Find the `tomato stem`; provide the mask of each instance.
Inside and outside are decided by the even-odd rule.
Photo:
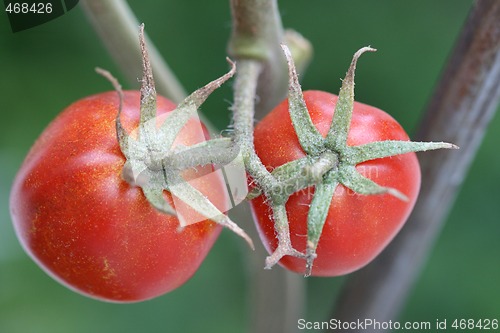
[[[277,183],[274,178],[262,163],[260,159],[255,152],[253,142],[253,129],[255,106],[255,100],[257,83],[259,75],[262,69],[262,65],[259,61],[243,59],[238,62],[238,73],[235,80],[234,89],[233,120],[235,144],[240,147],[247,170],[252,177],[258,182],[261,187],[266,188],[271,187]]]
[[[377,51],[370,47],[363,47],[355,53],[341,87],[330,128],[325,138],[321,136],[312,121],[303,96],[291,54],[286,46],[282,45],[289,68],[289,95],[288,102],[291,121],[301,147],[308,156],[304,159],[291,162],[274,170],[271,175],[278,178],[278,183],[273,185],[274,189],[272,193],[262,185],[262,189],[274,213],[276,207],[285,204],[291,194],[307,186],[315,186],[315,191],[308,214],[307,221],[308,232],[305,253],[298,254],[289,250],[288,239],[280,234],[284,231],[283,222],[276,219],[285,219],[286,215],[273,215],[279,242],[276,250],[266,261],[268,266],[283,256],[283,253],[305,259],[305,276],[311,276],[317,247],[336,187],[341,184],[361,195],[389,194],[403,201],[409,200],[405,194],[394,188],[381,186],[361,174],[356,168],[357,164],[373,159],[387,157],[405,153],[445,148],[458,148],[452,144],[446,143],[396,141],[392,140],[372,143],[352,147],[347,145],[347,138],[354,107],[354,78],[357,61],[363,53]],[[250,195],[256,196],[255,189]]]
[[[286,66],[279,43],[286,42],[291,46],[292,53],[301,71],[305,70],[312,56],[312,46],[305,38],[292,30],[284,31],[278,9],[277,0],[230,0],[233,22],[231,35],[228,46],[228,53],[239,61],[245,59],[258,61],[263,68],[259,76],[255,94],[260,97],[255,108],[257,118],[261,118],[286,96],[287,79]]]
[[[265,269],[270,269],[280,261],[283,257],[287,255],[305,259],[305,254],[302,253],[296,250],[291,243],[289,231],[288,221],[285,204],[273,204],[272,206],[273,216],[275,224],[275,228],[277,232],[278,246],[272,254],[266,258],[265,265]]]
[[[177,216],[181,227],[201,221],[203,219],[186,220],[183,214],[171,206],[164,196],[164,190],[169,191],[173,196],[174,203],[177,198],[202,216],[228,228],[246,240],[250,247],[254,248],[253,242],[245,232],[218,209],[208,198],[189,183],[181,174],[185,167],[189,168],[219,162],[223,163],[236,156],[234,146],[227,146],[227,140],[206,141],[191,148],[183,149],[183,155],[188,158],[188,163],[180,163],[179,152],[174,151],[174,142],[181,130],[192,117],[196,117],[198,108],[212,92],[235,74],[235,64],[228,59],[231,69],[228,73],[197,90],[185,99],[169,114],[167,118],[158,129],[158,123],[155,85],[146,47],[144,33],[144,25],[141,25],[139,34],[140,46],[143,58],[143,74],[141,90],[139,134],[135,140],[123,127],[120,120],[123,104],[123,95],[120,84],[109,73],[103,70],[97,70],[112,82],[119,96],[119,108],[116,119],[117,137],[121,149],[126,158],[122,171],[122,176],[130,185],[140,187],[149,203],[160,212]],[[200,150],[205,150],[205,154],[205,158],[201,158]],[[204,136],[201,126],[198,133]]]
[[[231,35],[228,46],[228,53],[233,57],[239,61],[244,59],[257,61],[265,69],[259,73],[259,84],[256,88],[256,93],[260,98],[256,106],[258,113],[264,114],[273,108],[286,94],[286,79],[285,64],[278,44],[283,41],[284,33],[280,16],[278,11],[277,0],[230,0],[233,22]]]

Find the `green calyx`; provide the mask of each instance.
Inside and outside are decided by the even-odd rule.
[[[289,107],[290,117],[302,149],[307,153],[307,157],[290,162],[275,169],[272,173],[278,181],[274,191],[273,203],[281,203],[286,202],[291,194],[309,186],[315,186],[315,190],[309,211],[307,221],[308,228],[306,253],[300,255],[306,259],[305,276],[311,275],[317,247],[336,187],[341,184],[357,193],[365,195],[371,195],[387,193],[396,197],[401,200],[408,200],[405,194],[394,188],[384,187],[365,177],[356,170],[355,166],[360,163],[371,160],[407,153],[447,148],[454,149],[459,148],[451,143],[437,142],[385,141],[371,143],[352,147],[347,145],[347,137],[353,112],[354,96],[354,78],[356,65],[359,58],[363,53],[377,51],[370,47],[364,47],[355,53],[339,93],[332,122],[328,134],[324,138],[319,132],[312,122],[304,100],[293,61],[287,46],[282,45],[289,68]],[[250,198],[257,196],[261,193],[256,189],[249,193]]]
[[[238,152],[231,139],[225,138],[212,139],[189,147],[175,146],[174,142],[183,128],[192,117],[197,117],[197,110],[211,93],[234,75],[236,68],[235,64],[228,59],[231,69],[228,73],[197,90],[190,95],[168,114],[163,122],[158,122],[156,99],[156,90],[144,40],[144,25],[140,25],[139,37],[143,61],[143,75],[141,87],[140,120],[135,138],[127,132],[122,125],[120,118],[123,100],[123,93],[119,84],[108,72],[98,69],[97,71],[108,78],[113,84],[120,97],[119,110],[116,119],[117,136],[120,148],[127,159],[122,171],[122,176],[130,185],[140,187],[149,203],[160,212],[178,217],[181,228],[194,222],[184,221],[182,215],[165,199],[164,191],[170,192],[175,198],[206,218],[231,230],[246,240],[252,249],[253,243],[249,236],[227,216],[222,212],[203,194],[182,177],[182,171],[201,165],[214,164],[223,165],[234,159]]]

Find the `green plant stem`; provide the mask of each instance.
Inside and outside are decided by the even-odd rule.
[[[252,332],[274,331],[278,333],[293,332],[294,328],[290,327],[290,322],[294,322],[301,316],[304,299],[304,283],[298,275],[294,276],[283,270],[276,270],[262,272],[262,258],[267,254],[260,245],[252,255],[250,262],[252,266],[251,275],[251,288]],[[253,132],[255,101],[258,79],[263,67],[260,61],[252,59],[242,59],[237,62],[237,73],[234,88],[233,120],[235,144],[240,148],[247,171],[259,184],[265,194],[270,194],[277,184],[277,180],[265,167],[255,152],[253,142]],[[289,236],[288,224],[286,218],[286,211],[283,205],[274,205],[273,209],[278,217],[277,222],[281,227],[280,237],[285,239],[285,243],[290,244],[286,240]],[[250,215],[246,213],[244,218],[248,219]],[[294,306],[286,306],[286,304],[297,304]]]
[[[256,106],[256,114],[259,119],[268,112],[286,96],[287,78],[285,61],[279,45],[284,41],[284,32],[279,14],[276,0],[231,0],[233,23],[232,35],[228,47],[229,54],[238,60],[243,59],[253,59],[259,61],[263,67],[257,89],[259,100]]]
[[[142,77],[141,66],[141,53],[138,41],[138,32],[139,22],[127,4],[124,0],[82,0],[81,3],[86,14],[92,24],[114,60],[117,64],[131,86],[136,87],[138,84],[137,78]],[[168,98],[177,103],[183,100],[187,94],[169,67],[151,41],[146,37],[150,59],[155,77],[155,82],[158,92]]]
[[[427,153],[420,156],[423,178],[420,195],[412,215],[401,232],[382,254],[367,267],[351,275],[347,281],[337,301],[332,317],[342,321],[349,321],[361,318],[372,318],[383,323],[395,319],[404,308],[405,302],[446,219],[447,214],[451,207],[484,135],[488,124],[497,109],[500,98],[500,18],[500,2],[496,0],[478,0],[475,4],[468,18],[443,74],[418,132],[417,139],[426,141],[438,138],[457,144],[460,148],[459,152],[448,151],[437,154]]]
[[[240,147],[247,170],[255,179],[274,184],[275,182],[274,178],[262,163],[254,151],[253,138],[253,129],[256,91],[259,75],[263,67],[260,61],[249,59],[244,59],[237,62],[237,74],[234,89],[234,93],[233,116],[235,144]]]
[[[284,255],[292,255],[300,257],[300,253],[292,248],[290,239],[288,222],[286,214],[285,203],[282,198],[282,193],[276,193],[275,189],[279,186],[277,179],[272,175],[262,163],[255,151],[253,141],[254,104],[257,84],[260,71],[263,68],[259,61],[246,59],[239,62],[234,91],[233,120],[235,143],[240,149],[242,154],[246,169],[249,174],[258,184],[265,196],[269,201],[272,208],[276,231],[278,235],[279,241],[278,249],[270,256],[266,260],[266,269],[277,263]]]
[[[229,54],[238,62],[238,71],[235,89],[234,121],[235,127],[235,136],[247,155],[246,165],[253,177],[273,187],[276,182],[257,157],[253,148],[253,125],[255,118],[260,119],[286,96],[287,83],[288,79],[285,61],[280,46],[284,38],[291,47],[292,55],[297,57],[297,67],[303,71],[311,59],[312,51],[311,44],[299,35],[289,31],[284,37],[276,0],[231,0],[233,24],[232,34],[228,47]],[[301,276],[279,269],[262,271],[260,259],[267,254],[262,246],[258,246],[250,258],[251,272],[251,332],[265,332],[288,333],[297,331],[296,320],[303,316],[305,297],[305,282]],[[259,67],[259,76],[249,76],[244,73],[246,67]],[[246,97],[242,92],[253,85],[254,79],[258,79],[258,85]],[[246,114],[242,114],[241,106],[247,109]],[[255,96],[258,96],[258,104],[254,105]],[[246,219],[251,216],[247,212]],[[251,77],[252,83],[248,82]],[[254,68],[254,73],[258,71]]]

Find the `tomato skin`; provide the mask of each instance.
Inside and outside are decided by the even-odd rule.
[[[179,287],[194,274],[220,233],[221,227],[210,221],[205,221],[190,225],[180,231],[177,218],[157,212],[147,201],[140,188],[131,186],[120,177],[125,158],[119,148],[116,136],[115,120],[118,106],[117,92],[108,92],[84,98],[71,105],[48,126],[31,149],[15,178],[10,200],[11,214],[17,235],[28,254],[50,275],[68,287],[85,295],[102,300],[117,302],[134,302],[153,298]],[[124,127],[130,132],[138,126],[140,95],[139,91],[126,91],[121,118]],[[208,177],[196,186],[199,190],[207,195],[212,202],[219,203],[226,200],[221,195],[224,184],[220,179]],[[193,127],[201,125],[188,123],[177,138],[182,144],[190,145],[200,141],[189,132]],[[171,101],[158,96],[158,115],[165,114],[176,107]],[[171,200],[170,196],[165,193],[166,200]]]
[[[401,155],[364,162],[357,165],[357,170],[380,185],[398,189],[410,199],[407,203],[388,194],[367,196],[357,194],[340,184],[336,189],[318,245],[312,272],[312,276],[337,276],[347,274],[364,266],[376,257],[394,237],[406,221],[415,203],[419,191],[421,177],[419,164],[415,152]],[[288,110],[288,101],[284,100],[255,127],[254,140],[256,152],[266,167],[272,169],[286,163],[306,156],[299,143],[291,122]],[[347,145],[354,146],[376,141],[393,140],[409,140],[408,136],[400,125],[390,116],[381,110],[355,101]],[[312,187],[295,193],[290,197],[286,205],[289,223],[292,246],[299,251],[305,252],[307,235],[307,215],[314,190]],[[305,91],[304,98],[313,122],[323,136],[327,134],[332,119],[337,96],[326,92],[318,91]],[[271,210],[262,196],[251,201],[252,212],[261,238],[268,252],[273,252],[277,246],[277,240],[273,222],[270,218]],[[285,255],[279,263],[286,268],[297,273],[305,273],[305,260]]]

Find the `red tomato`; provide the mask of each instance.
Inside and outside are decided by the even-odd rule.
[[[177,288],[193,275],[218,237],[221,227],[210,221],[205,221],[187,226],[180,232],[178,218],[160,213],[149,204],[140,188],[131,186],[120,177],[125,158],[121,152],[116,138],[115,119],[117,113],[118,99],[116,92],[108,92],[80,100],[70,106],[47,127],[30,151],[15,180],[11,195],[11,213],[17,234],[27,253],[50,275],[68,287],[88,296],[103,300],[121,302],[135,302],[155,297]],[[126,91],[124,99],[124,105],[121,117],[123,125],[129,133],[138,126],[140,95],[138,91]],[[224,182],[215,177],[205,177],[195,186],[215,204],[222,205]],[[177,139],[181,144],[190,145],[197,143],[191,130],[201,125],[190,120]],[[158,96],[158,114],[164,114],[174,109],[176,105],[164,98]],[[209,173],[211,166],[196,170]],[[171,196],[165,192],[165,197],[172,204]]]
[[[381,185],[397,189],[410,199],[407,203],[388,194],[378,195],[359,195],[341,185],[336,189],[317,249],[317,257],[314,262],[312,276],[336,276],[349,273],[364,266],[377,256],[392,239],[404,224],[412,209],[416,200],[420,185],[420,169],[415,153],[406,154],[359,163],[356,168],[360,173]],[[284,100],[255,127],[255,149],[264,164],[271,169],[305,156],[293,128],[288,111],[288,101]],[[355,101],[352,120],[347,142],[349,147],[377,141],[409,139],[402,127],[390,116],[381,110]],[[286,205],[288,215],[291,241],[294,248],[305,253],[307,236],[307,215],[314,190],[312,187],[292,194]],[[308,91],[303,94],[313,122],[323,136],[327,134],[333,116],[337,95],[319,91]],[[270,209],[261,196],[251,202],[252,210],[261,238],[270,253],[278,246]],[[305,260],[286,255],[279,263],[290,270],[300,273],[305,273]]]

